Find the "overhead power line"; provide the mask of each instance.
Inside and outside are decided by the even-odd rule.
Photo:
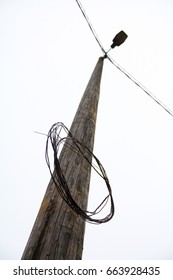
[[[138,81],[129,73],[114,61],[111,57],[107,55],[108,58],[113,65],[117,68],[124,74],[133,82],[141,89],[151,98],[159,105],[168,113],[173,117],[173,112],[160,100],[150,91],[143,85]]]
[[[142,90],[159,105],[168,113],[173,117],[173,113],[162,101],[158,99],[156,95],[155,95],[150,91],[136,79],[122,67],[114,61],[108,53],[110,50],[106,52],[104,48],[101,43],[101,42],[92,25],[90,20],[85,11],[82,5],[79,0],[76,0],[76,2],[82,13],[84,17],[87,22],[90,29],[92,33],[95,38],[101,49],[104,54],[104,57],[109,59],[110,62],[119,70],[136,85]]]
[[[100,47],[103,52],[103,53],[107,53],[106,52],[103,47],[93,27],[83,7],[80,2],[81,1],[76,0],[77,3],[84,17],[87,22],[89,27],[95,38]]]

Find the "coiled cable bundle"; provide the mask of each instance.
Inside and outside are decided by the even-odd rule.
[[[111,187],[108,178],[104,169],[102,165],[96,156],[82,143],[75,138],[63,123],[59,122],[53,125],[50,129],[47,136],[45,156],[46,160],[51,176],[56,187],[58,192],[62,198],[69,206],[73,211],[83,219],[88,222],[97,224],[104,223],[108,221],[113,217],[114,213],[114,204]],[[75,153],[80,154],[91,166],[102,178],[105,182],[106,186],[107,186],[108,194],[98,206],[94,211],[88,211],[81,208],[75,200],[72,195],[70,191],[70,187],[68,184],[61,168],[59,157],[60,147],[62,144],[70,149]],[[110,198],[110,213],[103,218],[99,219],[93,217],[101,212],[107,203]],[[53,172],[50,165],[49,154],[48,149],[49,151],[49,143],[51,143],[53,151],[54,161],[54,168]],[[93,164],[93,160],[91,158],[95,160],[96,164]],[[61,134],[65,133],[66,135],[62,137]]]

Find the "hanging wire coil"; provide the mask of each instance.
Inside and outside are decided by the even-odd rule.
[[[75,138],[63,123],[59,122],[53,124],[48,133],[46,144],[45,158],[53,181],[56,187],[58,192],[62,198],[76,214],[86,221],[91,223],[98,224],[104,223],[109,221],[113,217],[114,213],[114,204],[111,187],[108,178],[104,169],[102,165],[96,156],[82,143]],[[88,211],[81,208],[72,196],[69,183],[67,182],[62,170],[59,158],[60,147],[62,144],[70,149],[75,153],[80,154],[103,179],[107,187],[108,194],[98,206],[94,211]],[[101,212],[108,202],[110,199],[110,213],[103,218],[94,218],[94,216]],[[49,158],[49,146],[50,142],[53,150],[54,162],[54,170],[52,170]],[[66,134],[65,138],[61,136],[62,132]],[[90,158],[95,159],[96,165],[91,160]]]

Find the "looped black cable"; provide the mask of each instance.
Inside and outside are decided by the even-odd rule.
[[[86,221],[91,223],[98,224],[107,222],[113,217],[114,213],[114,204],[111,187],[108,178],[104,169],[102,165],[96,156],[82,143],[77,140],[71,133],[63,123],[59,122],[53,125],[50,129],[47,136],[45,156],[48,167],[53,181],[56,187],[58,192],[62,198],[76,214]],[[85,158],[85,159],[104,180],[107,186],[108,194],[98,206],[94,211],[88,211],[81,208],[74,199],[71,194],[68,183],[66,180],[61,168],[60,163],[58,156],[61,144],[63,144],[74,152],[79,154]],[[101,212],[106,205],[110,198],[110,213],[103,218],[98,219],[93,217]],[[50,141],[53,149],[54,159],[54,170],[52,171],[51,169],[48,150]],[[97,166],[93,164],[91,160],[91,156],[96,161]],[[62,129],[67,136],[61,138]]]

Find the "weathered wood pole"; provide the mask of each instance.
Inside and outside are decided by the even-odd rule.
[[[56,188],[52,180],[51,179],[44,197],[37,217],[28,241],[22,257],[23,260],[75,260],[83,258],[82,257],[85,226],[85,221],[80,217],[63,201]],[[94,139],[96,122],[97,110],[99,98],[101,77],[104,58],[100,57],[97,63],[86,88],[71,126],[70,131],[76,139],[83,143],[93,152]],[[71,192],[78,203],[83,209],[87,209],[87,205],[90,180],[91,167],[87,161],[80,155],[76,153],[64,145],[60,155],[60,164]]]

